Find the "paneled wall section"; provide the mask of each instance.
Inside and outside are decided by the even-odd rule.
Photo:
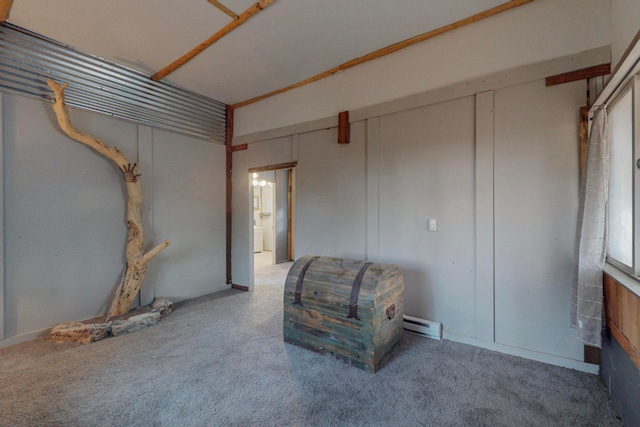
[[[50,105],[32,99],[4,94],[2,106],[2,134],[4,226],[5,273],[2,285],[4,300],[1,323],[4,339],[0,341],[0,347],[31,338],[60,322],[90,318],[105,312],[124,268],[126,190],[121,174],[111,162],[89,148],[65,136],[59,129]],[[151,261],[141,292],[141,304],[148,304],[156,296],[165,296],[175,301],[225,289],[225,212],[218,200],[223,200],[225,187],[224,146],[114,119],[110,117],[71,109],[71,118],[76,127],[93,134],[123,151],[128,158],[139,163],[145,200],[145,239],[148,247],[169,237],[173,244]]]
[[[568,322],[572,262],[578,190],[578,110],[584,98],[582,82],[546,88],[542,79],[414,108],[351,123],[352,141],[348,147],[337,145],[336,128],[318,130],[283,138],[252,143],[234,159],[234,282],[250,278],[235,273],[252,262],[247,167],[297,160],[295,242],[296,256],[311,254],[359,258],[399,264],[406,281],[406,313],[443,323],[446,338],[569,367],[595,372],[598,368],[582,362],[582,348]],[[428,219],[438,220],[438,231],[427,231]]]

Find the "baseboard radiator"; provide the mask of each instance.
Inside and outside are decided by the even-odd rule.
[[[415,317],[406,315],[404,315],[403,329],[419,334],[432,339],[441,340],[442,338],[442,324],[438,322],[431,321]]]

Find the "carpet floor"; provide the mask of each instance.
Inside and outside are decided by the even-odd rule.
[[[126,336],[106,339],[89,345],[57,344],[43,338],[0,349],[0,425],[7,426],[426,426],[622,426],[600,377],[444,340],[434,341],[407,332],[387,363],[374,375],[349,366],[335,359],[284,343],[282,339],[282,286],[257,286],[255,292],[227,291],[177,304],[173,313],[154,326]]]

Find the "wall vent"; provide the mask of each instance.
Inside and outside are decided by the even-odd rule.
[[[403,329],[414,332],[432,339],[441,340],[442,338],[442,324],[440,323],[418,318],[412,316],[404,315]]]
[[[78,50],[51,39],[8,23],[1,23],[0,28],[0,91],[40,99],[51,103],[54,95],[46,83],[49,77],[61,83],[68,83],[69,87],[65,92],[67,106],[100,113],[141,124],[164,129],[224,144],[226,132],[226,104],[163,82],[154,82],[145,74]]]

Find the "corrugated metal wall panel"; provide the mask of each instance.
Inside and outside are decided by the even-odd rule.
[[[52,92],[45,82],[50,78],[70,85],[65,92],[67,105],[108,115],[142,124],[165,129],[224,144],[226,132],[226,104],[163,82],[155,82],[147,75],[77,50],[56,41],[4,22],[0,27],[0,91],[52,101]]]

